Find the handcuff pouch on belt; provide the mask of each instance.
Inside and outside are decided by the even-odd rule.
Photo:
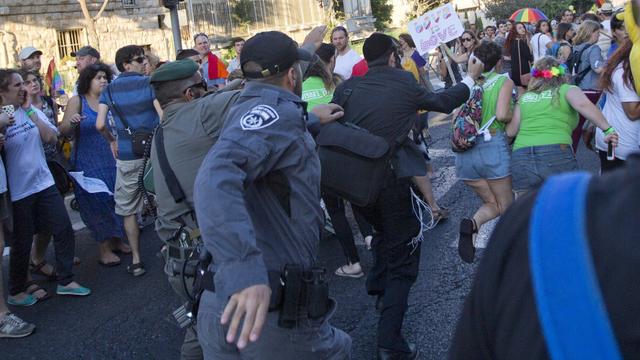
[[[295,327],[300,319],[310,319],[314,320],[319,319],[326,315],[329,308],[329,293],[328,284],[326,280],[326,269],[317,267],[309,269],[304,269],[298,265],[287,264],[281,278],[281,288],[275,288],[272,284],[272,300],[270,304],[270,311],[280,309],[278,325],[284,328],[291,328]],[[279,295],[281,295],[281,301],[277,300]]]

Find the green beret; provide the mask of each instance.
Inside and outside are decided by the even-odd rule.
[[[191,77],[198,71],[199,67],[197,63],[190,59],[184,59],[166,63],[153,72],[150,78],[151,83],[165,82],[179,80]]]

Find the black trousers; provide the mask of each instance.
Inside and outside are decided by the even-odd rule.
[[[625,164],[625,160],[620,159],[616,158],[612,160],[611,161],[607,159],[607,152],[599,150],[598,151],[599,158],[600,160],[601,168],[601,172],[603,173],[617,169],[623,167]]]
[[[382,189],[375,204],[362,208],[357,208],[379,233],[374,236],[373,245],[374,265],[369,274],[366,283],[368,294],[382,296],[382,307],[378,327],[378,346],[388,349],[409,352],[408,346],[401,332],[404,318],[407,309],[409,292],[418,275],[420,256],[420,243],[415,246],[411,245],[411,241],[420,232],[420,224],[413,210],[410,190],[412,185],[409,178],[390,179],[388,185]]]
[[[347,220],[345,213],[345,201],[342,199],[323,190],[322,196],[328,213],[331,219],[334,230],[343,250],[348,263],[352,264],[360,261],[358,252],[350,225]],[[371,226],[359,212],[352,206],[355,219],[361,232],[364,237],[372,235],[373,231]]]
[[[73,281],[72,267],[75,250],[75,241],[73,229],[62,197],[54,185],[44,190],[17,201],[13,202],[14,230],[10,256],[9,276],[9,291],[12,296],[25,291],[33,237],[36,230],[46,230],[53,234],[55,252],[57,281],[59,285],[67,285]]]

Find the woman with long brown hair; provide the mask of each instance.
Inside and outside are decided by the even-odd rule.
[[[605,172],[623,166],[629,153],[638,151],[638,136],[640,136],[640,104],[640,98],[637,94],[633,81],[633,76],[631,72],[629,55],[632,47],[632,42],[627,39],[622,43],[618,49],[610,58],[600,80],[600,86],[604,91],[606,98],[602,112],[611,125],[615,128],[619,136],[618,146],[616,147],[614,160],[607,160],[607,145],[604,141],[605,135],[601,129],[596,129],[596,146],[600,159],[601,171]]]
[[[524,92],[530,78],[531,63],[533,62],[533,56],[529,42],[531,37],[529,32],[527,31],[524,23],[518,22],[509,33],[505,46],[506,52],[511,56],[511,71],[510,76],[514,83],[518,88],[520,92]]]

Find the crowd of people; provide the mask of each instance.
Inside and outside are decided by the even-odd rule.
[[[231,42],[236,56],[228,64],[212,50],[207,33],[193,36],[193,48],[180,50],[172,61],[162,61],[135,44],[117,49],[114,66],[105,65],[98,50],[88,45],[73,53],[79,76],[63,112],[45,91],[40,70],[42,52],[31,46],[20,50],[20,69],[0,69],[0,143],[3,148],[0,170],[0,228],[10,235],[9,293],[6,302],[0,286],[0,337],[28,337],[36,328],[9,311],[8,306],[31,306],[52,296],[32,279],[33,274],[57,281],[56,295],[87,296],[92,290],[74,281],[75,237],[62,197],[72,190],[80,215],[98,246],[98,263],[108,267],[119,266],[122,254],[132,254],[125,271],[137,278],[146,272],[140,248],[139,216],[145,205],[157,207],[156,233],[164,245],[162,250],[171,287],[186,301],[199,301],[196,323],[188,322],[181,357],[188,358],[242,358],[350,358],[351,338],[328,323],[337,305],[329,296],[325,269],[317,267],[318,245],[326,215],[345,255],[345,264],[333,271],[337,276],[359,278],[366,275],[347,214],[352,212],[367,249],[373,251],[374,265],[368,270],[367,293],[378,298],[378,359],[416,359],[420,350],[401,334],[410,290],[417,278],[424,232],[449,217],[449,210],[438,205],[433,193],[427,131],[430,112],[451,113],[478,97],[477,136],[456,151],[456,175],[481,199],[481,207],[460,220],[458,251],[463,262],[475,261],[475,237],[485,223],[504,214],[514,200],[538,188],[549,176],[578,169],[575,155],[580,139],[598,152],[602,173],[624,166],[627,157],[640,149],[640,101],[630,69],[631,43],[626,33],[623,14],[607,3],[596,14],[584,14],[574,23],[574,13],[565,10],[557,20],[539,20],[535,25],[502,20],[478,33],[468,29],[456,40],[439,48],[435,69],[443,87],[432,81],[428,56],[419,53],[410,35],[373,34],[364,41],[363,57],[351,47],[347,28],[337,26],[324,44],[327,27],[315,27],[300,46],[282,32],[263,32],[247,40],[235,37]],[[333,164],[351,171],[352,163],[331,164],[321,151],[338,147],[366,158],[368,144],[357,141],[369,135],[389,146],[374,196],[366,202],[335,191],[334,183],[364,181],[356,178],[330,179]],[[89,192],[67,175],[70,170],[101,181],[111,192]],[[54,241],[55,265],[44,261],[50,238]],[[141,180],[151,165],[152,191]],[[65,142],[73,145],[68,155],[63,152]],[[0,249],[4,248],[4,231],[0,231]],[[344,139],[355,128],[359,135]]]

